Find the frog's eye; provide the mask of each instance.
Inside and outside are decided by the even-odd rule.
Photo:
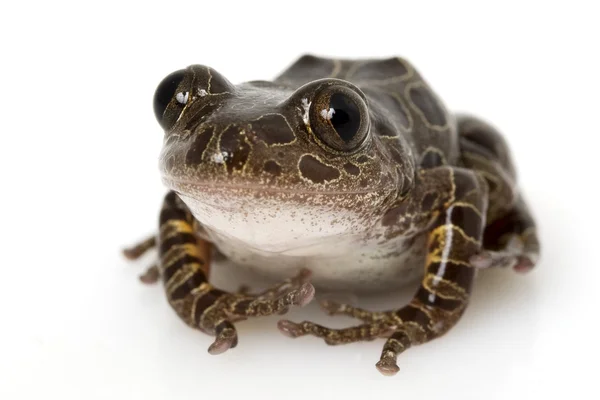
[[[329,86],[319,91],[313,100],[310,110],[310,124],[313,131],[325,144],[335,150],[347,152],[354,150],[362,144],[367,134],[369,125],[367,108],[364,100],[356,91],[344,86]]]
[[[154,113],[160,125],[165,129],[169,128],[175,123],[188,100],[189,93],[184,91],[177,92],[178,87],[185,77],[185,70],[180,70],[172,73],[162,80],[155,92],[153,101]],[[169,107],[170,103],[173,106]]]

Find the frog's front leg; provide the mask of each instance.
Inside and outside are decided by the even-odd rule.
[[[275,286],[259,295],[250,295],[245,292],[231,293],[216,288],[208,282],[211,244],[197,236],[194,226],[195,220],[188,208],[173,191],[165,197],[160,217],[160,230],[157,243],[159,250],[159,267],[169,303],[181,318],[190,326],[216,336],[215,342],[209,347],[210,354],[218,354],[237,345],[237,335],[233,322],[250,317],[271,315],[285,312],[292,305],[302,306],[310,302],[314,294],[314,288],[308,281],[309,274],[305,271],[301,271],[298,276]]]
[[[332,314],[343,314],[357,317],[366,323],[345,329],[331,329],[309,322],[295,323],[285,320],[279,322],[279,328],[287,335],[296,337],[308,334],[324,338],[328,344],[339,344],[374,339],[380,337],[387,338],[377,367],[384,375],[394,375],[399,369],[396,363],[397,355],[413,345],[424,343],[440,336],[456,324],[467,306],[475,271],[468,260],[480,250],[485,221],[488,188],[483,179],[477,174],[471,171],[457,168],[448,170],[448,176],[451,181],[451,193],[428,236],[428,254],[426,261],[424,277],[418,290],[411,302],[400,309],[382,312],[371,312],[345,305],[326,303],[323,307]]]

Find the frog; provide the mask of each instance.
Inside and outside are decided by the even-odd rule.
[[[419,285],[411,301],[392,310],[369,310],[329,299],[319,301],[327,314],[351,316],[360,322],[347,328],[334,329],[309,321],[279,320],[278,329],[290,338],[312,335],[331,345],[385,339],[376,367],[384,376],[398,373],[397,356],[411,347],[439,338],[456,325],[467,308],[478,270],[495,267],[527,273],[538,263],[540,248],[535,221],[518,186],[512,156],[506,141],[496,128],[475,116],[451,112],[410,62],[402,57],[350,59],[303,55],[272,81],[258,80],[234,85],[213,68],[196,64],[169,74],[158,86],[154,96],[154,113],[165,135],[158,168],[168,190],[160,212],[158,233],[124,251],[132,260],[157,246],[159,261],[140,277],[146,284],[162,280],[168,302],[185,324],[215,337],[207,352],[218,355],[238,345],[237,322],[254,317],[282,314],[311,302],[317,289],[358,293],[380,293],[404,290],[412,283]],[[231,292],[214,286],[209,280],[211,265],[221,256],[267,280],[279,282],[256,294],[245,288]]]

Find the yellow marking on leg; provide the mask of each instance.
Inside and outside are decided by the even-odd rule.
[[[445,234],[447,230],[452,230],[458,232],[464,239],[477,245],[480,245],[480,241],[465,233],[462,228],[454,224],[449,223],[449,224],[440,225],[431,231],[430,235],[440,235]],[[446,243],[445,238],[440,238],[440,244],[444,244],[439,246],[440,248],[444,248]],[[449,234],[450,238],[452,238]]]
[[[425,288],[430,292],[445,299],[465,301],[468,299],[469,295],[462,287],[447,279],[445,279],[429,272],[423,280],[422,285]]]
[[[482,212],[474,205],[471,203],[464,202],[460,201],[453,203],[454,206],[458,206],[462,207],[469,208],[476,212],[477,215],[481,218],[483,218]]]
[[[182,244],[176,244],[170,247],[161,259],[161,263],[163,266],[165,269],[173,263],[172,257],[181,258],[181,254],[193,256],[201,260],[204,258],[201,256],[200,251],[197,244],[189,243]]]
[[[172,219],[165,222],[160,226],[160,232],[162,235],[164,231],[170,231],[171,229],[181,233],[195,233],[190,223],[189,222],[176,219]]]

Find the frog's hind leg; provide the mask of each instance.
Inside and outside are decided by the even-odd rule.
[[[471,258],[471,262],[477,267],[483,268],[492,267],[512,267],[515,271],[524,273],[530,271],[538,261],[540,252],[540,245],[537,234],[535,224],[522,197],[508,213],[489,224],[485,229],[483,243],[484,250]]]
[[[508,146],[501,134],[488,124],[476,118],[468,116],[456,116],[460,143],[462,164],[468,168],[476,171],[485,178],[489,188],[489,206],[487,214],[488,224],[485,230],[483,242],[483,251],[472,257],[471,261],[474,266],[482,268],[491,267],[511,267],[520,272],[526,272],[533,268],[538,259],[540,247],[534,222],[521,195],[517,191],[515,171]]]
[[[405,306],[395,310],[380,312],[371,312],[350,306],[330,302],[322,305],[329,313],[352,316],[362,320],[364,324],[342,329],[331,329],[309,321],[297,323],[285,320],[279,322],[278,327],[285,334],[292,337],[311,335],[323,338],[327,344],[340,344],[371,340],[378,338],[387,338],[379,361],[376,366],[383,375],[393,375],[399,370],[396,361],[398,355],[410,347],[430,341],[442,335],[455,325],[467,307],[476,270],[468,260],[480,251],[485,224],[487,201],[487,186],[481,176],[472,171],[461,169],[440,169],[442,177],[449,171],[452,185],[451,201],[439,215],[428,236],[428,254],[425,265],[425,274],[420,286],[411,302]]]

